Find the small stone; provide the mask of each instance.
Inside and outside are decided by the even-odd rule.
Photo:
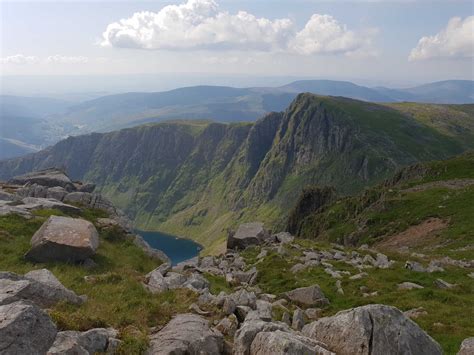
[[[398,284],[398,289],[401,290],[406,290],[419,289],[423,289],[424,287],[415,283],[409,282],[405,282]]]
[[[305,324],[304,318],[304,314],[302,310],[298,308],[294,311],[292,319],[292,328],[296,330],[301,330]]]
[[[456,287],[458,285],[454,284],[451,284],[439,278],[435,280],[434,283],[435,286],[441,289],[451,289]]]

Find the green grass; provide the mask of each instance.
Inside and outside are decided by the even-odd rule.
[[[196,300],[197,295],[189,290],[168,291],[154,296],[143,288],[144,275],[158,266],[159,262],[148,257],[118,230],[100,231],[100,245],[96,254],[93,258],[97,266],[91,269],[72,264],[62,263],[43,263],[35,264],[25,260],[23,256],[29,248],[31,237],[50,214],[60,214],[53,210],[35,212],[36,217],[28,220],[16,215],[0,216],[0,269],[22,274],[34,269],[47,268],[66,286],[80,295],[86,295],[89,300],[80,306],[60,303],[50,310],[50,314],[60,330],[84,330],[96,327],[112,326],[124,333],[124,341],[120,352],[124,354],[141,353],[146,346],[143,341],[149,327],[165,325],[174,314],[186,312],[190,304]],[[102,217],[103,213],[96,210],[85,210],[82,216],[94,222],[97,217]],[[126,334],[130,327],[135,328],[138,335],[132,337]],[[86,281],[84,276],[92,276],[96,280]]]
[[[336,292],[335,279],[325,273],[322,267],[310,268],[293,275],[289,270],[297,262],[297,254],[292,254],[296,257],[282,257],[272,252],[261,262],[256,265],[259,273],[257,282],[262,291],[278,295],[295,288],[318,284],[330,301],[330,305],[324,308],[322,316],[330,316],[341,310],[373,303],[392,305],[404,311],[418,307],[422,307],[429,313],[415,320],[419,325],[441,344],[446,354],[456,354],[462,340],[474,334],[474,300],[472,296],[474,289],[474,280],[467,276],[469,271],[449,266],[444,273],[416,273],[403,268],[406,256],[395,254],[389,257],[397,261],[394,267],[390,269],[368,269],[369,276],[360,280],[349,280],[346,276],[342,280],[342,284],[345,294],[341,295]],[[433,281],[438,278],[442,278],[451,283],[460,284],[455,290],[441,290],[433,286]],[[407,281],[414,282],[426,287],[422,290],[400,291],[396,288],[398,284]],[[297,243],[305,248],[322,249],[330,248],[331,246],[307,240],[298,240]],[[336,270],[346,270],[356,275],[359,271],[346,263],[333,261]],[[248,262],[252,262],[255,254],[260,251],[257,247],[242,254]],[[364,298],[360,289],[361,285],[367,287],[369,292],[378,291],[378,295],[374,297]],[[443,323],[438,328],[434,323]]]

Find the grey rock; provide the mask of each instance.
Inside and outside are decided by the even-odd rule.
[[[248,312],[249,314],[252,310],[253,309],[247,306],[237,306],[235,309],[235,313],[239,321],[240,322],[244,322],[248,314]]]
[[[21,300],[27,300],[33,302],[40,307],[46,308],[54,305],[62,301],[78,305],[82,304],[86,298],[78,296],[72,291],[63,286],[50,271],[45,269],[28,272],[24,277],[13,273],[0,273],[0,304],[4,305]]]
[[[27,354],[32,355],[44,355],[53,343],[57,332],[56,327],[47,314],[33,304],[23,301],[20,301],[0,306],[0,354],[5,355]]]
[[[200,316],[192,314],[180,314],[175,317],[160,331],[150,336],[150,346],[146,353],[150,355],[179,354],[199,355],[202,354],[219,354],[223,351],[224,343],[223,335],[220,332],[209,329],[208,321]]]
[[[20,176],[13,177],[9,182],[11,184],[23,185],[28,184],[35,184],[48,187],[54,187],[58,186],[62,187],[68,191],[73,191],[76,189],[74,185],[68,176],[62,170],[54,168],[28,173]]]
[[[223,304],[222,310],[225,315],[229,315],[234,313],[236,309],[236,304],[232,297],[226,297]]]
[[[283,244],[287,244],[290,243],[294,241],[294,236],[287,232],[281,232],[276,234],[272,237],[276,240],[276,242]]]
[[[406,290],[419,289],[423,289],[424,287],[415,283],[409,282],[405,282],[398,284],[398,289],[401,290]]]
[[[221,333],[226,336],[233,337],[238,328],[238,322],[237,317],[233,314],[232,314],[227,317],[219,321],[215,328],[216,329]]]
[[[167,264],[171,265],[171,259],[162,251],[158,249],[152,248],[140,235],[136,234],[135,233],[132,237],[133,243],[138,247],[144,251],[146,255],[156,260],[158,260],[165,264]]]
[[[292,321],[292,328],[296,330],[301,330],[305,324],[304,317],[304,313],[301,309],[297,308],[294,312],[293,314]]]
[[[470,355],[474,354],[474,337],[470,337],[463,340],[463,341],[461,344],[459,352],[458,351],[457,355]]]
[[[279,322],[267,322],[260,320],[256,320],[249,322],[244,322],[236,333],[234,337],[234,354],[245,355],[249,355],[251,345],[255,338],[258,333],[263,332],[273,332],[277,330],[280,330],[284,332],[289,332],[292,330],[285,323]]]
[[[96,186],[95,184],[91,183],[86,183],[79,186],[77,186],[77,191],[82,192],[91,193],[95,190]]]
[[[305,317],[312,321],[319,319],[321,317],[322,309],[318,308],[309,308],[305,310]]]
[[[250,351],[250,355],[335,355],[335,354],[325,349],[321,343],[304,336],[292,333],[285,332],[280,330],[268,332],[259,332],[255,337],[251,344]]]
[[[355,275],[349,277],[350,280],[358,280],[363,278],[369,275],[365,272],[360,272],[362,273],[359,273]]]
[[[264,227],[263,223],[255,222],[253,223],[249,223],[241,224],[238,229],[233,235],[229,235],[227,241],[227,249],[244,249],[252,245],[258,245],[263,243],[271,238],[270,234]]]
[[[336,353],[360,355],[381,354],[404,354],[433,355],[442,354],[441,347],[415,323],[409,319],[400,311],[394,307],[374,304],[339,312],[335,316],[323,318],[304,327],[302,331],[304,335],[327,344],[328,349]]]
[[[391,267],[394,263],[394,261],[389,261],[388,257],[385,255],[381,253],[377,253],[376,258],[374,265],[376,267],[382,269],[386,269]]]
[[[405,268],[412,271],[419,272],[424,272],[428,271],[419,263],[414,261],[407,261],[405,264]]]
[[[51,216],[48,219],[33,236],[31,240],[31,249],[27,252],[26,257],[31,260],[37,262],[57,261],[74,262],[83,261],[94,255],[99,245],[99,239],[97,231],[93,224],[88,221],[81,219],[67,217]]]
[[[198,291],[198,292],[205,289],[208,289],[210,285],[209,281],[206,278],[199,274],[193,272],[185,282],[184,286],[191,289]]]
[[[58,333],[54,342],[47,354],[50,355],[55,355],[66,354],[75,355],[103,353],[107,351],[109,347],[109,339],[113,339],[118,333],[113,329],[95,328],[84,332],[72,331],[63,331]]]
[[[292,301],[302,305],[311,307],[312,306],[320,306],[329,304],[329,300],[326,298],[319,285],[312,285],[314,286],[303,287],[292,290],[285,293],[285,297]]]
[[[435,286],[441,289],[451,289],[456,287],[458,285],[454,284],[451,284],[439,278],[433,282]]]
[[[59,201],[54,199],[46,198],[26,197],[21,200],[22,204],[17,205],[16,207],[24,211],[29,212],[42,209],[55,209],[67,213],[73,214],[77,214],[81,212],[81,209],[75,206],[70,205]]]
[[[47,189],[46,196],[45,195],[46,198],[55,199],[59,201],[62,201],[68,193],[63,187],[58,186],[56,187],[52,187]]]
[[[424,308],[423,307],[419,307],[417,308],[411,309],[407,311],[403,312],[403,314],[407,317],[411,319],[415,319],[421,316],[427,315],[428,314]]]
[[[292,324],[291,319],[289,312],[285,311],[284,310],[281,321],[289,326],[293,325]]]
[[[256,304],[257,298],[254,292],[250,292],[244,289],[241,289],[231,294],[230,296],[234,301],[236,305],[241,306],[247,306],[253,309],[256,309]]]

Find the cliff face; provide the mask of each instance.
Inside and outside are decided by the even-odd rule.
[[[208,246],[225,235],[225,229],[243,220],[261,219],[268,222],[283,221],[304,187],[310,185],[334,186],[342,194],[352,193],[382,180],[400,166],[425,160],[445,157],[462,152],[465,148],[455,137],[446,135],[392,108],[343,98],[320,97],[308,94],[300,94],[285,112],[269,114],[253,124],[227,124],[203,122],[173,122],[137,127],[110,133],[71,137],[41,152],[17,159],[0,162],[0,179],[39,169],[56,166],[65,168],[72,178],[94,182],[102,192],[132,217],[140,228],[158,228],[170,232],[190,235]]]

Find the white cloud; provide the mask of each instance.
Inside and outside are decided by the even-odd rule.
[[[412,61],[417,60],[437,58],[465,58],[474,57],[474,16],[469,16],[463,20],[458,17],[451,18],[448,23],[447,26],[434,36],[425,36],[420,39],[417,46],[412,50],[408,59]]]
[[[17,54],[15,55],[9,56],[2,58],[0,58],[0,63],[3,64],[10,64],[21,65],[37,63],[40,60],[35,56],[26,56],[22,54]]]
[[[55,55],[53,56],[48,56],[46,59],[46,63],[51,64],[83,64],[88,63],[89,59],[88,57],[80,56],[69,56]]]
[[[244,11],[240,11],[235,14],[219,10],[217,3],[213,0],[189,0],[181,5],[171,5],[164,7],[158,12],[152,12],[146,11],[134,13],[131,17],[109,24],[102,36],[101,45],[124,48],[179,50],[195,50],[199,49],[230,50],[278,51],[302,54],[337,53],[348,53],[359,50],[367,45],[367,40],[361,39],[357,33],[348,29],[331,16],[314,14],[303,29],[298,32],[293,22],[289,18],[275,19],[259,18],[254,15]]]
[[[291,45],[295,52],[306,55],[315,54],[328,54],[344,53],[350,55],[358,51],[363,52],[370,47],[372,35],[362,36],[350,30],[344,25],[340,24],[334,17],[327,15],[313,14],[302,30],[297,33]]]

